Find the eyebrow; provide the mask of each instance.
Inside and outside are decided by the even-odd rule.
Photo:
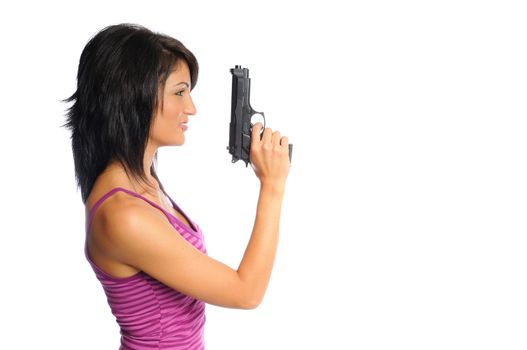
[[[171,85],[173,86],[171,87],[175,87],[180,85],[183,84],[188,88],[190,87],[190,84],[186,82],[180,82],[176,84]]]

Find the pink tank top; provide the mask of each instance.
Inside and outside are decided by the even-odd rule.
[[[141,271],[134,275],[123,278],[113,277],[103,271],[90,259],[87,244],[85,244],[85,254],[103,288],[112,312],[121,330],[121,349],[141,350],[152,349],[189,349],[193,350],[204,349],[205,303],[174,290]],[[168,196],[174,208],[184,215],[190,224],[190,228],[172,214],[148,199],[134,192],[119,187],[113,189],[101,197],[89,212],[86,227],[87,235],[95,212],[102,202],[117,191],[122,191],[145,201],[163,212],[173,227],[176,233],[180,235],[206,255],[203,235],[200,229],[175,203],[172,199]]]

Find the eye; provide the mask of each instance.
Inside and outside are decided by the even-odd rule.
[[[184,89],[182,90],[181,90],[175,93],[175,95],[179,96],[183,96],[183,92],[186,90]]]

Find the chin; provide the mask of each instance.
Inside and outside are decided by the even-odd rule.
[[[176,140],[167,140],[159,145],[161,146],[159,147],[168,146],[180,146],[184,144],[185,142],[184,137],[183,139],[179,138]]]
[[[169,134],[163,136],[165,136],[162,141],[161,144],[168,146],[180,146],[184,144],[185,142],[185,135],[181,132],[177,132],[176,130],[176,132]]]
[[[180,146],[184,144],[185,143],[185,139],[184,137],[180,137],[175,140],[174,139],[173,145],[176,146]]]

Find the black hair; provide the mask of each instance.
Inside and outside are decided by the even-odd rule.
[[[163,103],[162,97],[165,83],[172,70],[182,61],[186,62],[189,68],[191,80],[191,90],[196,85],[198,74],[198,64],[194,55],[179,41],[166,35],[154,32],[138,24],[119,24],[106,27],[93,36],[86,45],[80,57],[77,76],[77,91],[62,102],[75,102],[67,109],[65,126],[70,130],[77,186],[81,188],[82,199],[85,203],[99,174],[114,160],[119,161],[128,175],[141,182],[148,183],[143,166],[144,154],[152,120],[159,105]],[[156,154],[150,172],[155,179],[159,180],[155,172]]]

